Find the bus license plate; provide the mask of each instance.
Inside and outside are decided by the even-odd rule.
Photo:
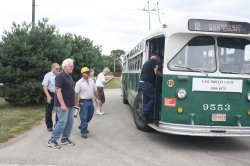
[[[212,121],[221,122],[225,122],[226,120],[226,114],[212,114]]]

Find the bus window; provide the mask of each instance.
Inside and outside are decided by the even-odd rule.
[[[137,66],[137,70],[141,69],[140,68],[140,59],[138,59]]]
[[[187,43],[184,47],[184,48],[180,50],[174,58],[169,62],[168,66],[170,70],[177,71],[193,71],[200,70],[208,72],[213,72],[216,70],[215,49],[215,41],[212,37],[206,36],[200,36],[194,38]]]
[[[245,53],[244,60],[245,61],[249,63],[250,63],[250,44],[248,45],[246,45],[244,55]]]
[[[218,40],[218,45],[219,61],[220,69],[219,67],[220,72],[225,73],[250,73],[250,43],[248,40],[244,39],[232,38],[220,37],[216,40]]]
[[[156,51],[157,51],[163,55],[164,55],[164,49],[165,41],[165,37],[158,37],[160,38],[156,38],[149,40],[149,51],[148,49],[149,53],[148,51],[149,59],[151,55]]]
[[[129,63],[129,70],[132,70],[132,62],[130,58]]]
[[[141,53],[139,57],[140,59],[139,69],[142,69],[142,65],[143,57],[143,53]]]

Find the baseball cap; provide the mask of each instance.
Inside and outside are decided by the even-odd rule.
[[[90,72],[89,68],[88,67],[84,67],[81,69],[81,73],[84,73],[89,74]]]

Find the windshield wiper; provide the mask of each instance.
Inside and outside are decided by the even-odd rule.
[[[232,74],[239,74],[246,75],[250,75],[250,73],[248,73],[236,72],[230,71],[232,72],[228,71],[230,72],[224,72],[220,71],[221,73]]]
[[[198,68],[193,68],[186,66],[181,66],[175,65],[174,67],[188,69],[190,71],[196,72],[200,72],[206,75],[207,77],[208,75],[209,74],[205,72],[205,71]]]
[[[237,73],[239,74],[246,75],[250,75],[250,73]]]

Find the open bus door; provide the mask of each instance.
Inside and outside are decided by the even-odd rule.
[[[155,103],[153,115],[153,123],[157,125],[158,125],[158,123],[160,119],[161,112],[162,92],[162,76],[158,76],[157,74],[156,79],[156,84],[155,88],[156,88],[155,94],[156,92],[155,97]],[[162,74],[162,64],[158,64],[158,69]]]
[[[142,91],[139,90],[136,96],[133,106],[133,115],[135,123],[138,129],[142,130],[143,131],[148,131],[152,130],[152,124],[157,125],[159,121],[161,112],[160,113],[161,108],[162,88],[162,76],[157,76],[155,82],[156,80],[156,87],[155,85],[156,90],[154,110],[153,110],[151,115],[150,116],[151,119],[149,123],[145,123],[142,119],[143,109],[143,98]],[[165,38],[164,36],[160,36],[147,41],[147,47],[146,45],[147,54],[149,55],[147,60],[149,60],[154,52],[157,51],[161,53],[164,58],[164,52]],[[160,70],[162,70],[162,63],[157,65]]]
[[[165,38],[166,37],[162,36],[158,38],[156,38],[150,41],[150,44],[149,51],[152,52],[152,50],[155,50],[161,54],[162,56],[161,62],[158,62],[157,67],[158,65],[158,71],[162,74],[159,76],[160,75],[156,75],[155,86],[156,89],[155,94],[155,103],[153,113],[152,119],[153,118],[151,123],[155,124],[154,125],[158,125],[160,118],[161,114],[162,92],[162,84],[163,64],[162,66],[164,59],[164,54]],[[153,125],[148,125],[151,127]]]

